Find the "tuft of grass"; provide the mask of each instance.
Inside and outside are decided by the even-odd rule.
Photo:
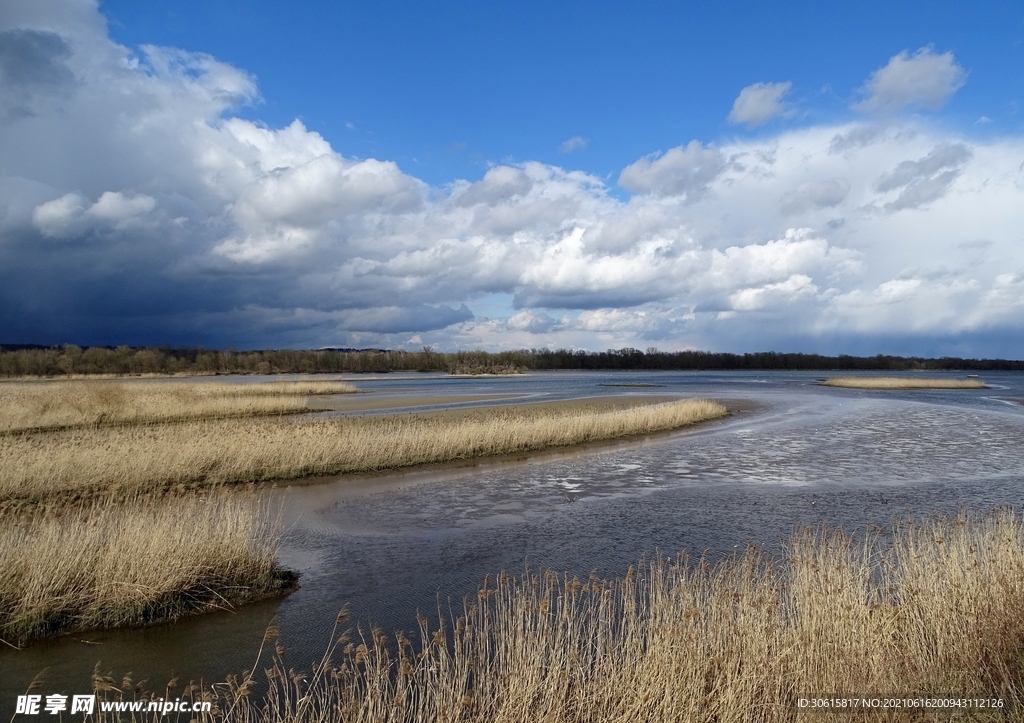
[[[947,379],[925,378],[887,377],[866,377],[855,376],[851,377],[832,377],[820,383],[825,386],[865,389],[886,390],[935,389],[984,389],[989,387],[978,379]]]
[[[30,431],[47,431],[79,427],[133,425],[200,419],[290,414],[307,412],[307,397],[314,395],[348,394],[357,391],[353,385],[337,381],[317,380],[238,384],[188,381],[63,381],[0,383],[0,434]]]
[[[194,496],[100,501],[81,508],[41,510],[31,514],[6,514],[0,520],[0,639],[14,645],[38,637],[103,628],[139,625],[231,606],[286,590],[295,580],[276,566],[276,548],[282,526],[267,504],[252,496],[211,491],[205,499]]]
[[[376,630],[343,635],[308,674],[294,671],[278,656],[264,665],[267,679],[256,681],[251,674],[218,685],[192,688],[194,699],[212,701],[213,712],[195,716],[197,720],[236,723],[312,723],[379,721],[447,721],[508,723],[538,720],[554,723],[755,721],[765,723],[829,720],[945,721],[953,710],[911,709],[825,711],[797,706],[800,698],[1000,699],[1003,707],[957,709],[956,714],[975,721],[1000,721],[1019,716],[1024,677],[1024,539],[1020,517],[1008,510],[986,518],[933,519],[923,524],[897,523],[887,536],[855,536],[818,529],[796,533],[783,559],[770,559],[753,548],[716,566],[682,557],[641,564],[616,581],[552,574],[499,577],[466,603],[461,618],[432,628],[420,615],[418,641]],[[257,682],[266,688],[265,697],[251,694]]]
[[[54,499],[65,499],[109,493],[124,495],[172,488],[299,478],[305,476],[374,471],[494,455],[525,452],[674,429],[728,414],[724,406],[707,400],[688,400],[598,413],[582,409],[531,411],[527,407],[493,408],[464,417],[437,415],[404,415],[313,420],[234,419],[139,427],[75,429],[49,433],[0,436],[0,505]]]

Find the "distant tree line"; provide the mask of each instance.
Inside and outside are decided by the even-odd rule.
[[[600,352],[538,349],[499,352],[469,351],[439,353],[427,346],[418,351],[367,349],[273,350],[245,351],[160,347],[81,347],[74,345],[52,347],[0,345],[0,377],[90,375],[192,374],[365,373],[410,372],[477,373],[512,373],[535,370],[880,370],[884,371],[939,370],[979,371],[1024,370],[1023,360],[901,357],[881,355],[866,357],[767,352],[736,354],[697,351],[665,352],[652,348],[642,351],[630,348]]]

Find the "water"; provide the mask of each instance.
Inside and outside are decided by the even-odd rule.
[[[561,451],[535,457],[290,488],[281,492],[288,529],[281,551],[282,564],[300,573],[301,588],[286,598],[147,629],[89,634],[0,652],[0,695],[8,700],[44,668],[48,668],[44,692],[87,693],[93,668],[148,681],[149,689],[161,689],[169,679],[214,681],[253,667],[264,631],[271,621],[280,628],[288,665],[305,669],[324,653],[337,612],[345,606],[353,622],[413,630],[416,612],[448,615],[491,574],[546,569],[616,577],[643,556],[681,551],[720,557],[752,542],[774,552],[796,526],[825,523],[853,528],[870,523],[885,525],[894,517],[1022,504],[1024,424],[1024,374],[984,373],[989,390],[874,392],[816,387],[816,373],[543,373],[520,378],[459,379],[422,375],[398,375],[358,382],[358,386],[391,395],[517,394],[533,401],[643,393],[696,395],[731,401],[746,410],[692,431],[578,451]],[[650,383],[656,387],[600,386],[609,383]]]

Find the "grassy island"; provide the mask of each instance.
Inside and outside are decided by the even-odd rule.
[[[109,499],[87,505],[0,516],[0,639],[13,646],[34,638],[122,626],[135,626],[233,606],[286,591],[295,586],[295,576],[277,567],[275,557],[281,526],[271,510],[252,495],[214,493],[201,497],[192,495],[161,498]]]
[[[852,377],[833,377],[821,382],[822,385],[835,387],[880,390],[946,389],[984,389],[989,387],[980,380],[975,378],[961,379],[918,378],[896,377],[868,377],[854,376]]]

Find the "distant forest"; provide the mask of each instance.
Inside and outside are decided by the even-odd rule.
[[[54,347],[0,345],[0,377],[51,377],[73,375],[228,374],[437,372],[457,374],[514,373],[536,370],[859,370],[908,371],[912,370],[965,371],[1024,370],[1023,360],[900,357],[888,356],[861,357],[769,352],[736,354],[697,351],[665,352],[652,348],[642,351],[630,348],[600,352],[538,349],[500,352],[468,351],[441,353],[426,347],[418,351],[371,349],[274,350],[246,351],[159,347],[81,347],[73,345]]]

